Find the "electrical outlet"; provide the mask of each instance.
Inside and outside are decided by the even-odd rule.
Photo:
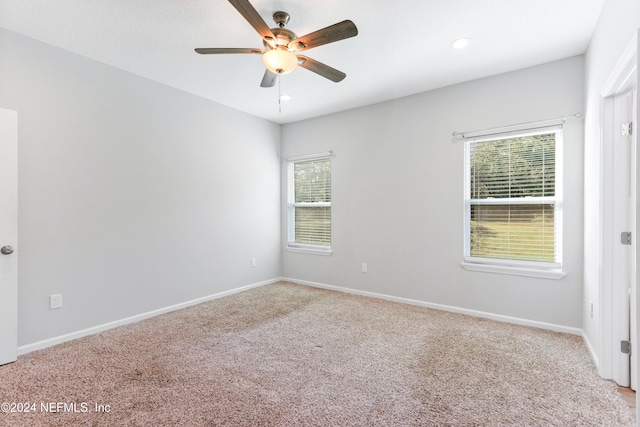
[[[50,309],[57,309],[62,307],[62,294],[53,294],[55,295],[50,295],[49,300],[50,298]]]
[[[251,267],[254,268],[258,265],[257,264],[256,258],[251,258]]]
[[[367,273],[368,271],[368,267],[367,263],[364,263],[364,261],[361,265],[361,272],[363,273]]]

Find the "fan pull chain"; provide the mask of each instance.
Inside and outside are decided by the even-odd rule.
[[[282,103],[281,86],[281,77],[282,76],[278,75],[278,102],[279,114],[283,113],[282,112],[282,108],[281,101]]]

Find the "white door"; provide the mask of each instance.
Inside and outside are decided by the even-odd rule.
[[[631,146],[630,151],[630,190],[629,209],[630,229],[637,240],[638,236],[637,231],[637,181],[637,122],[634,117],[637,117],[636,90],[629,94],[630,97],[628,107],[629,119],[632,124],[630,130],[629,142]],[[635,391],[637,387],[637,378],[638,360],[635,354],[638,351],[637,331],[637,268],[636,260],[637,256],[637,241],[632,246],[629,263],[630,275],[629,293],[630,297],[630,340],[633,344],[630,360],[630,387]]]
[[[15,361],[17,357],[17,303],[18,259],[17,246],[18,242],[17,213],[17,112],[0,108],[0,365]]]
[[[637,236],[635,232],[635,148],[632,122],[634,105],[634,91],[615,96],[613,100],[613,118],[612,157],[613,163],[612,202],[613,239],[621,239],[613,245],[612,285],[617,289],[613,307],[616,317],[616,334],[614,346],[620,346],[621,341],[631,341],[635,334],[635,251]],[[629,354],[623,353],[616,348],[614,380],[620,385],[635,388],[635,364]],[[631,233],[630,242],[625,242],[624,233]]]
[[[625,95],[624,106],[620,116],[625,117],[621,130],[622,137],[629,148],[628,151],[629,156],[628,165],[629,192],[627,209],[628,227],[634,239],[638,239],[636,224],[636,210],[637,188],[636,183],[637,165],[636,161],[637,155],[637,132],[635,119],[637,106],[635,104],[636,92],[632,91]],[[636,307],[636,286],[637,274],[636,263],[637,241],[633,241],[627,254],[628,283],[629,307],[629,341],[632,342],[632,350],[630,356],[630,387],[636,391],[637,369],[637,360],[634,353],[639,350],[637,348],[638,342],[634,342],[636,338],[636,318],[637,314]]]
[[[636,118],[638,117],[638,94],[636,90],[629,94],[631,98],[627,105],[631,126],[630,130],[631,134],[629,143],[631,146],[630,176],[631,180],[631,197],[629,203],[629,214],[631,221],[631,228],[634,236],[638,237],[637,217],[638,213],[638,165],[638,122]],[[631,387],[634,391],[637,387],[638,381],[638,359],[635,354],[638,350],[638,345],[640,341],[636,339],[638,335],[638,317],[637,293],[638,269],[636,261],[638,254],[638,243],[636,241],[633,247],[629,268],[630,267],[631,282],[629,285],[629,294],[630,298],[629,302],[630,324],[629,338],[633,344],[633,348],[631,352],[631,365],[630,367]]]

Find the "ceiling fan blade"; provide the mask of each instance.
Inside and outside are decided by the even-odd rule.
[[[335,82],[339,82],[343,80],[346,76],[346,74],[327,65],[302,55],[296,55],[299,60],[299,66],[300,66],[320,75],[321,76],[326,78]]]
[[[252,5],[250,4],[248,0],[229,0],[229,1],[260,35],[264,39],[276,39],[272,31]]]
[[[276,80],[278,76],[277,74],[270,71],[270,70],[266,69],[261,83],[260,86],[266,88],[275,86]]]
[[[289,43],[289,48],[295,51],[300,51],[309,49],[337,41],[356,36],[358,32],[357,28],[353,22],[349,20],[346,20],[298,38]]]
[[[195,51],[200,54],[250,54],[254,53],[261,54],[265,52],[261,49],[251,48],[196,48]]]

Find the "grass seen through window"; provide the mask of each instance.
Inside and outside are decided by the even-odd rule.
[[[546,262],[553,262],[555,254],[554,242],[555,234],[553,211],[526,220],[514,221],[495,220],[471,221],[471,256],[485,258],[511,259]]]

